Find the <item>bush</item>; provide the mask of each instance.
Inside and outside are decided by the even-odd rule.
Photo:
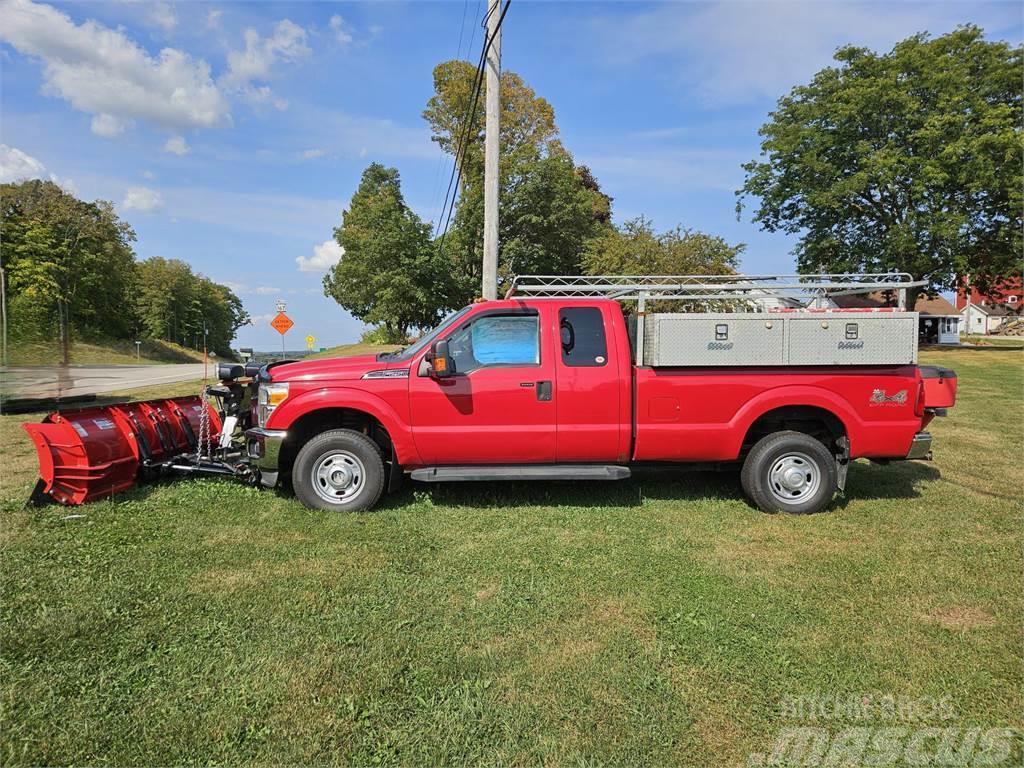
[[[393,330],[391,331],[385,326],[368,327],[362,334],[360,338],[360,343],[378,345],[407,344],[409,340],[402,333]]]

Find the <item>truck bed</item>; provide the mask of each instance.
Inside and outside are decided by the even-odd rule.
[[[806,367],[773,367],[669,368],[639,367],[635,369],[635,440],[633,458],[637,461],[735,461],[756,420],[773,411],[794,406],[823,409],[841,420],[850,441],[850,457],[904,458],[922,422],[919,405],[921,378],[916,365],[894,366],[862,366],[846,369]]]

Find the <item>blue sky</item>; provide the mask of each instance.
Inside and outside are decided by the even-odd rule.
[[[256,323],[239,331],[238,344],[276,349],[280,338],[267,324],[280,297],[296,323],[287,347],[298,349],[309,332],[324,346],[354,341],[363,326],[321,293],[322,266],[339,255],[329,241],[365,166],[373,160],[399,168],[407,201],[426,221],[437,217],[451,163],[432,144],[421,112],[432,91],[432,66],[458,55],[475,61],[482,38],[479,22],[488,1],[337,3],[76,2],[72,4],[1,0],[0,9],[2,178],[51,177],[81,197],[111,199],[138,233],[137,256],[178,258],[237,290]],[[994,39],[1022,40],[1022,10],[1018,2],[925,3],[753,2],[684,3],[540,2],[514,0],[504,22],[503,67],[514,70],[553,104],[566,147],[593,171],[613,201],[617,222],[644,213],[661,229],[680,224],[748,244],[742,267],[751,273],[792,271],[791,240],[736,220],[734,191],[742,182],[741,164],[757,155],[757,131],[778,97],[828,63],[835,48],[849,42],[883,51],[918,30],[940,35],[963,23],[977,23]]]

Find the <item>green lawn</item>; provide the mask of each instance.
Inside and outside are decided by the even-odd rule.
[[[70,354],[71,364],[146,364],[203,362],[203,352],[165,341],[148,339],[142,342],[137,354],[134,342],[125,340],[111,340],[91,342],[76,341],[71,344]],[[63,354],[58,341],[43,343],[25,343],[13,344],[9,350],[9,361],[11,365],[54,365],[62,362]]]
[[[960,404],[934,426],[936,462],[854,466],[846,495],[827,513],[810,517],[764,516],[743,501],[734,475],[696,474],[637,478],[617,485],[505,484],[409,487],[374,513],[342,515],[309,512],[288,497],[218,481],[181,481],[140,488],[108,504],[26,511],[19,505],[31,486],[33,454],[12,416],[0,422],[4,446],[0,615],[0,742],[3,762],[15,764],[356,764],[746,765],[748,753],[769,750],[783,721],[782,698],[801,694],[951,696],[958,726],[1024,725],[1022,473],[1024,358],[1019,352],[923,353],[922,359],[960,372]]]
[[[305,359],[343,357],[368,354],[375,354],[385,351],[392,351],[401,348],[401,345],[381,345],[358,342],[351,344],[337,346],[309,355]]]

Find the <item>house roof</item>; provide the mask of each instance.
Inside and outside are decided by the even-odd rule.
[[[998,305],[978,304],[972,302],[970,306],[972,312],[977,312],[989,316],[1000,317],[1015,316],[1019,314],[1017,309],[1002,304]],[[966,305],[961,311],[961,315],[967,312]]]
[[[896,306],[897,300],[894,295],[891,299],[881,292],[864,295],[834,296],[833,300],[839,308],[879,308]],[[955,316],[959,314],[955,307],[947,300],[940,296],[930,297],[921,293],[918,297],[913,311],[926,315],[939,316]]]

